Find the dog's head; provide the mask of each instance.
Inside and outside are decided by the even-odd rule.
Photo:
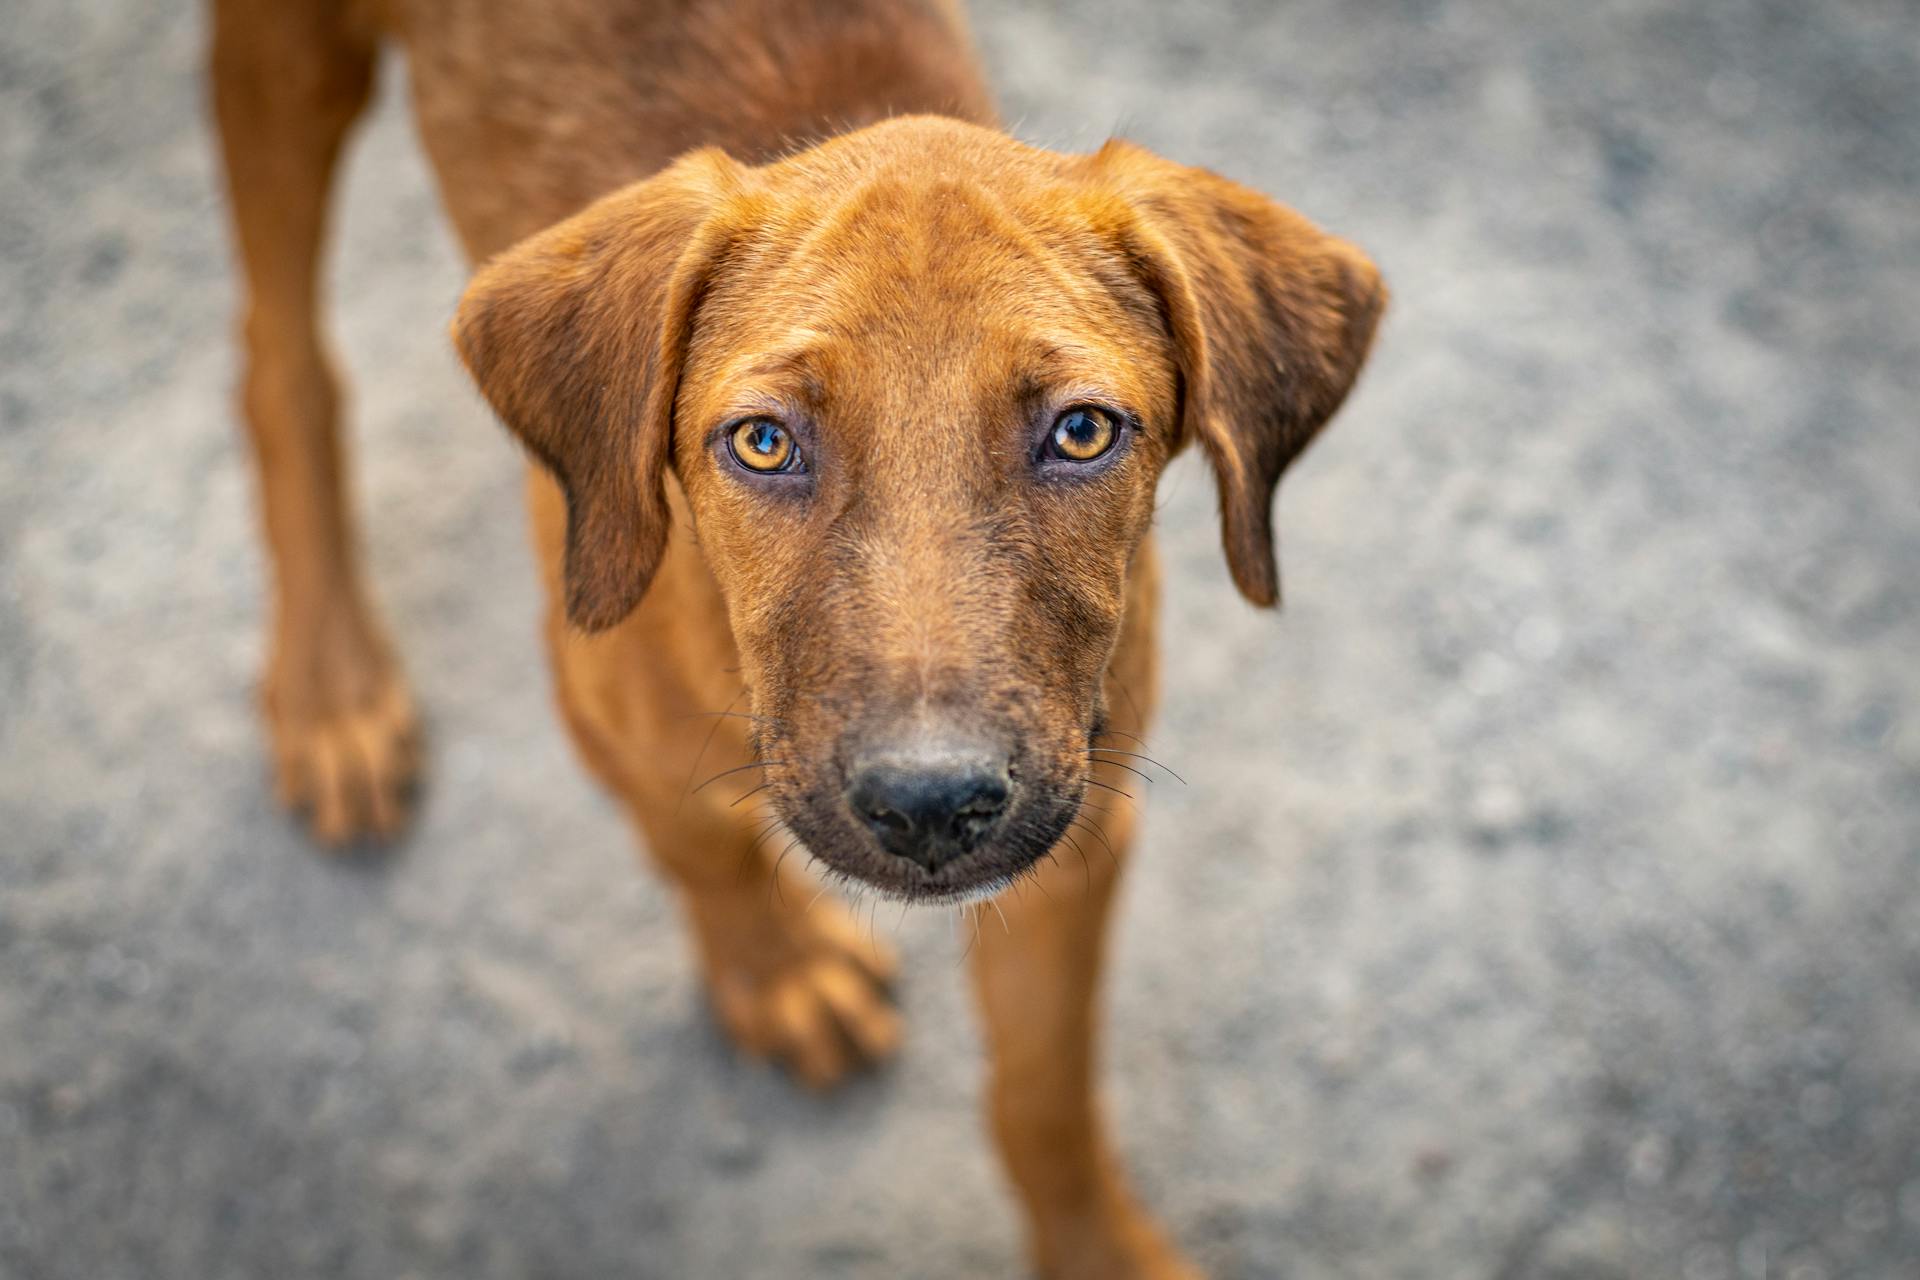
[[[569,512],[565,575],[569,616],[587,630],[615,625],[640,601],[668,539],[668,473],[684,488],[703,555],[724,592],[777,812],[815,855],[839,870],[903,896],[949,898],[996,885],[1024,870],[1058,841],[1085,794],[1090,741],[1103,725],[1102,678],[1122,625],[1129,565],[1151,520],[1157,479],[1172,454],[1196,439],[1217,472],[1227,560],[1240,591],[1261,606],[1278,601],[1270,501],[1280,474],[1340,405],[1365,355],[1386,295],[1364,254],[1253,191],[1116,142],[1089,156],[1056,155],[950,119],[908,118],[869,127],[764,167],[743,167],[715,150],[693,154],[492,260],[473,281],[458,311],[455,341],[486,398],[566,490]]]

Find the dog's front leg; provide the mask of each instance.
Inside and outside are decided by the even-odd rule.
[[[975,977],[993,1051],[988,1103],[994,1136],[1026,1210],[1035,1265],[1047,1280],[1195,1280],[1199,1274],[1178,1255],[1131,1194],[1104,1129],[1095,1090],[1097,996],[1106,921],[1131,834],[1132,818],[1116,812],[1101,816],[1102,836],[1077,827],[1072,834],[1086,860],[1068,844],[1043,870],[1041,884],[1003,895],[997,903],[1005,924],[991,907],[978,909]]]
[[[416,764],[416,719],[405,679],[385,636],[359,566],[339,414],[340,395],[320,324],[320,258],[330,189],[344,139],[366,105],[374,73],[374,42],[335,0],[219,0],[213,7],[212,86],[244,289],[243,411],[251,441],[275,591],[263,701],[282,803],[308,812],[316,836],[332,845],[366,834],[391,835],[401,825]]]

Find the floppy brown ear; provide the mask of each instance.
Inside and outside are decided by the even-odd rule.
[[[569,506],[564,576],[568,617],[585,630],[615,625],[637,605],[664,551],[670,520],[662,484],[670,450],[673,406],[695,309],[727,241],[715,211],[738,180],[739,168],[718,150],[693,153],[653,177],[620,190],[492,259],[473,277],[459,305],[451,333],[466,367],[497,414],[562,485]]]
[[[1164,307],[1183,381],[1182,438],[1199,438],[1217,473],[1226,557],[1238,590],[1257,605],[1277,605],[1280,593],[1271,518],[1274,489],[1282,473],[1341,405],[1364,360],[1388,295],[1377,270],[1365,253],[1266,197],[1208,172],[1168,162],[1125,142],[1113,141],[1093,157],[1093,166],[1127,201],[1132,216],[1121,234],[1128,257]]]

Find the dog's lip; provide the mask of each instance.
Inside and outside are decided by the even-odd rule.
[[[1015,882],[1045,855],[1033,855],[1012,868],[999,861],[969,866],[974,860],[971,855],[932,873],[909,861],[884,854],[843,857],[808,846],[815,859],[836,875],[898,901],[919,904],[961,903],[992,896]],[[879,862],[882,857],[891,859],[897,866]]]
[[[809,855],[828,875],[901,902],[932,905],[962,903],[988,897],[1019,881],[1050,854],[1059,837],[1042,848],[1022,847],[1024,842],[993,840],[933,870],[884,850],[870,837],[830,826],[812,839],[803,828],[811,824],[791,821],[786,823]],[[1063,830],[1078,805],[1060,822]]]

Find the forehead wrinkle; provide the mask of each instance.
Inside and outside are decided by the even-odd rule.
[[[803,333],[795,335],[796,341],[772,349],[758,348],[746,353],[724,371],[730,379],[799,386],[816,399],[824,393],[825,370],[829,362],[830,339],[823,333]]]
[[[817,410],[826,403],[834,370],[835,337],[828,328],[802,327],[787,332],[781,337],[749,345],[727,356],[714,349],[724,340],[717,338],[704,341],[698,334],[689,366],[701,380],[720,389],[725,400],[741,409],[777,409],[780,401],[795,400]]]
[[[1089,391],[1095,385],[1106,387],[1114,385],[1115,361],[1113,354],[1071,336],[1042,335],[1029,336],[1023,344],[1022,364],[1039,375],[1060,381],[1088,384]]]

